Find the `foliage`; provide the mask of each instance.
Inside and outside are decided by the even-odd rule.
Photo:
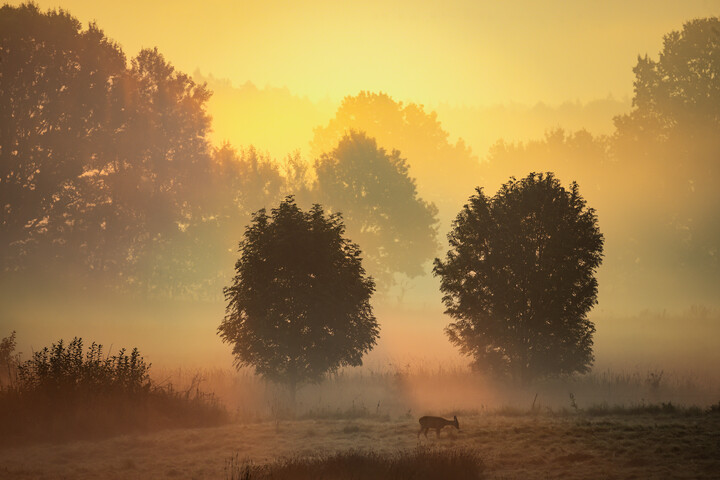
[[[285,188],[285,180],[276,163],[252,147],[238,150],[226,143],[222,147],[214,149],[208,175],[201,180],[206,183],[200,187],[204,192],[204,198],[198,201],[200,208],[200,218],[190,217],[182,224],[183,232],[171,245],[153,252],[144,264],[154,266],[162,277],[169,289],[174,283],[187,288],[187,294],[206,299],[219,299],[222,294],[222,288],[231,277],[237,240],[242,234],[242,227],[250,220],[252,212],[266,205],[279,201]],[[183,261],[186,265],[176,265]]]
[[[28,257],[40,243],[50,252],[55,245],[51,240],[62,235],[67,237],[65,244],[74,239],[67,231],[87,213],[91,199],[84,198],[89,179],[82,174],[101,166],[97,162],[106,133],[118,127],[111,102],[113,85],[118,84],[124,75],[125,58],[119,47],[109,41],[94,24],[84,31],[77,20],[62,10],[41,14],[35,4],[25,4],[16,8],[6,4],[0,10],[0,128],[2,134],[0,149],[0,203],[4,206],[0,214],[2,267],[15,268],[18,260],[28,262]]]
[[[325,215],[321,206],[316,204],[309,212],[302,212],[292,197],[287,197],[269,216],[263,208],[256,212],[240,243],[240,258],[235,265],[236,275],[231,286],[224,289],[227,302],[226,315],[218,330],[223,341],[232,344],[237,366],[253,366],[257,373],[270,380],[287,383],[293,390],[298,383],[319,380],[325,373],[335,371],[340,367],[360,365],[362,356],[374,346],[379,330],[369,300],[374,288],[373,280],[365,276],[358,247],[344,237],[344,226],[339,215]]]
[[[720,83],[720,18],[712,17],[685,22],[681,31],[673,31],[665,35],[662,50],[656,60],[647,56],[639,57],[635,69],[633,108],[629,113],[615,118],[616,132],[612,149],[622,167],[621,188],[631,193],[643,191],[637,202],[636,215],[648,231],[639,232],[631,227],[628,234],[646,250],[636,254],[655,268],[673,269],[665,277],[676,279],[676,290],[684,290],[684,295],[715,297],[713,287],[720,279],[720,264],[717,260],[717,252],[720,241],[720,225],[717,221],[720,211],[720,195],[717,184],[720,179]]]
[[[597,283],[594,274],[602,259],[603,236],[599,232],[594,210],[587,208],[576,183],[567,191],[551,173],[545,175],[533,173],[521,180],[511,179],[490,199],[479,189],[458,215],[448,236],[450,247],[445,260],[436,259],[434,273],[440,277],[446,313],[456,320],[445,329],[451,341],[465,354],[473,357],[475,366],[502,375],[508,374],[523,381],[546,375],[587,371],[592,361],[592,335],[595,329],[586,316],[597,300]]]
[[[151,387],[148,373],[150,365],[146,364],[135,347],[128,356],[125,349],[121,349],[116,355],[104,356],[102,345],[94,343],[84,353],[82,339],[76,337],[66,345],[60,340],[50,348],[45,347],[19,366],[19,389],[27,394],[40,392],[56,396],[74,394],[78,391],[85,391],[101,394],[115,393],[132,394],[147,390]]]
[[[33,3],[14,7],[7,5],[0,8],[0,125],[2,133],[0,140],[0,204],[0,272],[24,271],[37,276],[74,276],[86,284],[102,284],[156,296],[187,295],[209,287],[220,273],[208,270],[197,252],[217,249],[218,239],[203,237],[205,223],[219,215],[212,193],[236,188],[237,176],[222,177],[222,160],[214,162],[207,137],[211,121],[205,109],[211,92],[169,64],[157,49],[144,49],[127,64],[124,52],[93,23],[85,30],[78,20],[63,10],[43,13]],[[253,184],[250,172],[246,176],[243,187]],[[277,183],[277,178],[268,173],[268,181]]]
[[[691,20],[684,24],[682,32],[674,31],[664,36],[663,49],[657,62],[646,55],[639,58],[635,69],[633,112],[615,118],[619,137],[633,137],[638,140],[644,137],[646,141],[667,141],[678,135],[694,137],[699,140],[710,131],[716,131],[720,125],[720,17]]]
[[[315,163],[317,177],[314,192],[322,202],[334,211],[342,213],[352,237],[363,247],[369,264],[368,269],[383,287],[392,285],[394,273],[402,273],[412,277],[424,274],[423,264],[434,257],[437,247],[437,210],[434,205],[419,198],[413,179],[409,177],[407,162],[396,149],[389,153],[385,149],[378,147],[376,141],[363,133],[351,132],[342,138],[335,149],[321,156]]]
[[[179,392],[168,386],[163,387],[153,383],[149,376],[150,367],[135,348],[128,354],[124,348],[114,355],[104,355],[102,345],[94,343],[84,350],[82,339],[77,337],[67,344],[62,340],[33,354],[31,358],[20,364],[17,383],[0,391],[0,423],[5,428],[0,443],[43,440],[61,440],[107,436],[120,433],[178,426],[216,425],[227,420],[227,412],[213,397],[198,390]]]
[[[435,112],[426,113],[422,105],[411,103],[405,105],[394,100],[387,94],[362,91],[357,96],[347,96],[327,126],[316,128],[311,144],[313,153],[318,156],[335,148],[339,141],[351,131],[365,132],[368,136],[377,140],[379,146],[387,150],[398,149],[406,156],[410,175],[418,181],[419,189],[423,196],[437,202],[443,202],[449,197],[456,197],[458,191],[471,188],[479,172],[479,162],[461,138],[454,145],[450,142],[448,132],[443,129]]]

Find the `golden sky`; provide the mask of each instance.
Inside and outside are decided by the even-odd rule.
[[[40,8],[64,7],[85,24],[92,19],[132,57],[142,47],[157,47],[178,68],[190,74],[199,68],[202,73],[229,79],[237,85],[250,81],[260,86],[286,87],[292,92],[315,101],[326,99],[337,101],[360,90],[383,91],[398,99],[434,105],[445,102],[457,105],[482,105],[515,102],[531,104],[541,101],[555,105],[567,100],[588,101],[610,95],[620,98],[632,96],[633,67],[639,54],[658,55],[664,33],[681,28],[684,21],[697,17],[720,15],[720,0],[648,1],[616,0],[594,1],[507,1],[447,0],[442,2],[370,0],[359,2],[315,0],[306,1],[134,0],[116,1],[94,0],[38,0]]]

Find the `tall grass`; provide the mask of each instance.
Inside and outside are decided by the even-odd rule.
[[[0,423],[3,432],[0,436],[0,445],[28,441],[53,441],[110,436],[115,434],[151,430],[160,428],[216,425],[227,420],[227,411],[214,396],[190,389],[178,392],[170,385],[157,385],[149,378],[150,367],[136,348],[129,352],[123,348],[115,355],[104,354],[102,345],[93,343],[85,350],[82,338],[75,338],[67,344],[62,340],[33,354],[31,358],[14,366],[17,375],[11,376],[10,381],[0,387]]]
[[[559,411],[566,409],[581,411],[599,405],[673,404],[679,408],[696,405],[702,409],[717,402],[720,397],[720,383],[715,379],[696,375],[690,376],[680,372],[651,370],[624,372],[605,371],[578,376],[540,380],[528,385],[509,384],[487,379],[461,365],[447,365],[416,361],[344,369],[317,384],[304,385],[298,390],[294,404],[283,386],[265,382],[248,369],[237,371],[230,369],[179,369],[160,371],[157,378],[180,385],[190,385],[200,377],[205,388],[216,393],[240,422],[300,419],[349,419],[364,418],[384,421],[401,418],[416,418],[426,414],[450,416],[459,414]],[[575,406],[570,405],[569,394],[573,394]]]
[[[266,479],[281,480],[320,480],[324,479],[343,480],[357,479],[396,480],[438,480],[442,479],[475,480],[485,478],[483,464],[477,453],[469,449],[452,449],[418,448],[392,453],[381,453],[352,450],[310,457],[296,457],[281,459],[267,465],[257,466],[247,462],[239,461],[237,456],[233,457],[227,462],[225,471],[227,480],[262,480]]]

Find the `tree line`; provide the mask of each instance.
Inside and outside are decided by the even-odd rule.
[[[205,108],[211,92],[174,68],[157,49],[145,49],[128,61],[120,46],[108,39],[95,23],[84,30],[79,21],[63,10],[43,13],[34,4],[0,8],[0,172],[2,213],[0,219],[0,267],[1,273],[51,276],[58,274],[85,284],[102,284],[122,290],[156,296],[218,297],[228,277],[240,234],[251,213],[292,193],[305,202],[318,200],[334,211],[342,211],[357,240],[362,242],[373,273],[383,287],[391,285],[396,271],[412,276],[422,274],[422,264],[431,260],[436,250],[436,208],[418,196],[415,180],[409,176],[407,162],[398,150],[387,151],[363,132],[347,132],[331,147],[317,156],[311,173],[306,161],[291,153],[282,165],[253,148],[213,147],[207,138],[212,122]]]

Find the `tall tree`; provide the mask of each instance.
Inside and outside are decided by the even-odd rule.
[[[202,85],[198,85],[187,75],[177,70],[155,49],[144,49],[133,59],[122,84],[121,115],[123,128],[114,135],[103,182],[112,208],[107,224],[115,239],[121,240],[118,250],[129,260],[125,273],[133,282],[152,292],[183,293],[192,277],[192,256],[169,257],[165,256],[175,245],[187,243],[188,227],[201,222],[212,173],[211,149],[207,137],[211,120],[204,108],[211,93]]]
[[[586,207],[575,182],[567,191],[552,174],[533,174],[521,180],[510,179],[491,199],[478,189],[456,218],[448,238],[451,247],[444,261],[436,258],[434,273],[440,277],[446,313],[455,320],[445,329],[451,341],[465,354],[473,357],[475,367],[500,375],[508,375],[525,382],[540,376],[563,373],[586,372],[592,363],[592,336],[596,328],[586,316],[596,302],[597,288],[595,272],[602,260],[603,237],[598,228],[594,210]]]
[[[112,103],[108,101],[114,86],[125,74],[125,58],[119,47],[108,40],[93,23],[84,31],[78,20],[61,10],[42,14],[34,4],[25,4],[18,7],[4,6],[0,9],[0,188],[0,261],[5,269],[15,269],[30,262],[30,252],[37,256],[39,244],[51,256],[54,249],[66,244],[69,238],[59,242],[86,211],[96,205],[89,191],[93,179],[85,174],[102,166],[102,145],[109,132],[120,126],[113,120]]]
[[[423,264],[433,258],[437,250],[437,210],[433,204],[424,201],[418,195],[414,180],[409,176],[407,162],[396,149],[389,153],[364,133],[351,132],[342,138],[335,149],[316,160],[315,167],[317,179],[314,191],[318,198],[333,211],[342,213],[347,223],[350,234],[362,247],[367,255],[368,269],[384,288],[392,285],[394,272],[412,277],[424,274]]]
[[[0,270],[28,269],[46,273],[58,268],[64,276],[71,272],[116,284],[142,286],[147,291],[186,290],[192,265],[187,255],[173,258],[159,258],[174,245],[187,244],[187,227],[203,220],[202,207],[211,170],[209,145],[206,138],[211,120],[204,109],[210,92],[173,68],[156,49],[141,51],[128,67],[123,52],[93,23],[84,31],[79,21],[62,10],[43,13],[32,3],[17,7],[3,6],[0,10],[0,199]]]
[[[375,345],[379,330],[369,301],[374,289],[374,281],[365,275],[358,246],[344,237],[344,226],[339,215],[326,216],[321,206],[315,204],[309,212],[303,212],[290,196],[269,214],[263,209],[256,212],[240,243],[240,257],[235,266],[236,275],[231,285],[224,290],[227,302],[226,315],[218,330],[223,341],[232,344],[237,366],[253,366],[255,371],[267,379],[287,384],[293,393],[298,384],[320,380],[327,372],[332,372],[343,366],[361,365],[363,356]]]
[[[720,281],[720,263],[717,258],[720,247],[720,189],[716,188],[720,180],[720,40],[720,17],[710,17],[686,22],[681,31],[673,31],[664,36],[663,47],[656,60],[647,56],[639,57],[635,69],[633,108],[629,113],[615,118],[614,152],[623,168],[614,186],[633,196],[636,218],[643,218],[628,233],[640,246],[637,256],[644,264],[664,269],[675,284],[668,288],[669,295],[684,290],[683,297],[692,296],[702,302],[715,298],[714,286]],[[647,276],[659,277],[655,272]]]
[[[720,126],[720,17],[691,20],[683,25],[683,31],[674,31],[664,36],[663,49],[657,61],[645,56],[639,58],[634,70],[635,75],[633,109],[629,114],[616,117],[615,121],[619,137],[629,140],[669,140],[678,135],[692,135],[699,139],[711,131],[716,131]]]

